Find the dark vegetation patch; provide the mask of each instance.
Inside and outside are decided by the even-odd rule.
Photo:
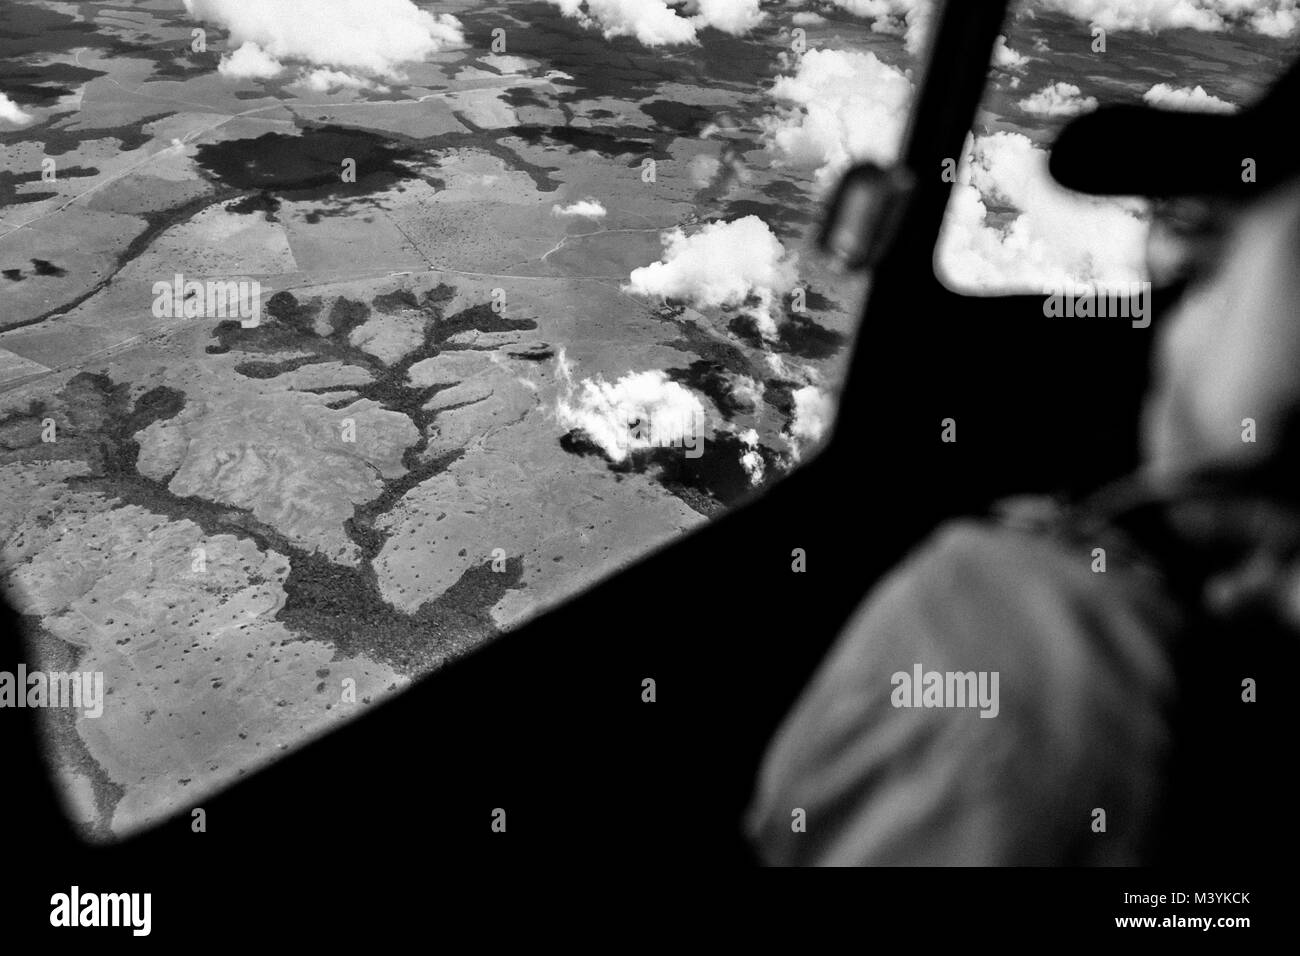
[[[145,392],[132,403],[129,384],[116,384],[104,373],[81,372],[69,379],[60,391],[59,402],[52,406],[43,402],[33,402],[24,410],[12,413],[0,423],[0,461],[31,461],[82,460],[89,465],[93,474],[111,475],[134,470],[138,449],[134,435],[154,422],[172,417],[184,407],[184,392],[162,385]],[[54,442],[41,441],[46,419],[54,421]]]
[[[400,289],[392,292],[381,294],[372,299],[372,305],[378,311],[391,314],[407,310],[416,310],[420,308],[420,303],[413,291],[406,289]]]
[[[46,459],[57,456],[31,454],[33,447],[39,445],[43,422],[48,413],[48,404],[41,400],[31,400],[25,408],[12,410],[0,417],[0,464],[18,460]]]
[[[731,420],[736,413],[753,410],[735,397],[732,378],[727,374],[727,369],[719,363],[704,359],[693,361],[686,369],[678,368],[665,370],[669,379],[708,396],[726,420]]]
[[[785,379],[772,378],[764,382],[763,400],[769,405],[778,410],[784,416],[789,417],[793,415],[795,407],[793,392],[800,387],[799,383]]]
[[[291,359],[280,362],[248,361],[240,363],[234,367],[237,373],[253,379],[271,379],[311,364],[318,364],[326,360],[321,357],[315,355]]]
[[[91,140],[114,138],[119,141],[119,148],[123,153],[139,149],[154,138],[145,131],[146,127],[173,114],[175,111],[165,111],[146,116],[123,125],[107,127],[55,127],[47,123],[39,127],[39,137],[45,156],[60,156],[76,150],[82,143]],[[34,130],[38,127],[25,127],[18,130],[0,134],[0,144],[34,138]]]
[[[492,41],[491,31],[497,27],[505,28],[510,38],[510,52],[515,55],[534,58],[570,75],[573,79],[564,81],[563,99],[573,101],[607,96],[632,102],[650,95],[663,82],[678,79],[686,83],[692,71],[688,63],[645,48],[633,37],[603,38],[599,31],[589,30],[573,20],[562,17],[556,7],[546,2],[523,2],[511,5],[509,12],[484,10],[464,22],[467,43],[473,48],[489,49]],[[519,30],[520,20],[529,23],[528,30]]]
[[[402,179],[420,179],[436,190],[445,188],[445,181],[428,172],[416,173],[413,168],[435,166],[441,152],[471,148],[493,155],[508,168],[528,175],[540,192],[556,191],[561,184],[550,177],[559,167],[538,165],[527,161],[502,141],[507,135],[506,131],[480,127],[463,113],[454,111],[453,115],[465,129],[420,138],[391,133],[382,136],[365,129],[335,125],[327,126],[300,120],[297,125],[307,134],[316,134],[323,130],[346,133],[369,139],[378,148],[387,149],[392,155],[393,166],[403,172]],[[305,191],[293,199],[367,198],[365,194],[379,191],[392,183],[370,182],[362,189],[361,177],[364,167],[362,160],[353,154],[357,162],[358,182],[350,195],[338,191],[315,196]],[[338,215],[342,210],[323,207],[313,210],[307,217],[308,222],[316,222],[325,216]],[[334,160],[328,171],[337,181],[343,157],[351,154],[344,153],[326,158]],[[323,164],[319,171],[326,172]]]
[[[46,191],[23,193],[19,193],[5,182],[5,176],[10,175],[0,170],[0,207],[14,205],[19,205],[38,202],[57,197],[58,193],[53,191]]]
[[[815,208],[808,208],[814,203],[801,187],[786,179],[774,179],[761,186],[759,190],[762,194],[784,206],[806,210],[815,217]]]
[[[303,638],[331,641],[342,657],[365,653],[406,673],[419,673],[456,656],[497,633],[488,611],[508,589],[521,587],[522,560],[509,559],[505,573],[492,572],[490,561],[468,570],[446,593],[409,614],[395,610],[380,597],[376,576],[369,560],[354,568],[337,566],[316,552],[301,548],[248,511],[199,498],[177,496],[168,490],[166,480],[156,481],[138,473],[136,432],[154,422],[174,417],[184,406],[184,394],[167,387],[153,388],[131,402],[129,385],[113,382],[106,374],[82,372],[70,379],[58,395],[61,434],[58,445],[90,464],[91,474],[68,479],[69,486],[94,491],[174,520],[190,519],[208,535],[231,534],[253,541],[262,551],[275,550],[288,557],[287,599],[276,618]],[[388,483],[379,499],[359,507],[345,528],[368,557],[376,555],[384,540],[373,528],[374,520],[413,485],[455,459],[450,456],[418,464],[420,469]],[[0,440],[13,437],[15,426],[51,413],[44,405],[33,404],[0,420]],[[26,430],[24,439],[41,446],[39,435]]]
[[[741,456],[750,449],[733,434],[718,432],[703,442],[703,454],[697,458],[687,458],[683,449],[667,448],[652,450],[648,455],[650,466],[657,470],[657,480],[669,491],[684,501],[699,513],[710,516],[744,500],[757,491],[741,462]],[[756,450],[763,460],[766,475],[773,475],[779,466],[778,456],[769,448],[760,444]]]
[[[91,754],[77,730],[78,712],[75,708],[49,707],[39,710],[37,718],[41,728],[40,739],[46,760],[53,766],[65,766],[89,779],[95,811],[95,822],[76,820],[74,826],[81,837],[89,841],[102,841],[111,838],[111,820],[117,805],[125,793],[125,788],[113,781]],[[63,641],[53,635],[43,626],[39,617],[25,614],[20,616],[20,627],[27,644],[27,660],[29,668],[47,671],[73,672],[79,670],[83,649]],[[105,687],[105,693],[112,693],[111,687]]]
[[[258,137],[201,144],[194,159],[210,178],[238,191],[299,200],[338,200],[362,197],[387,190],[398,182],[420,178],[414,168],[425,160],[420,151],[397,145],[383,136],[358,128],[304,123],[298,136],[270,131]],[[356,161],[356,182],[343,182],[343,163],[347,158]]]
[[[545,342],[532,344],[513,349],[507,350],[507,355],[512,358],[530,361],[543,361],[552,358],[555,353],[554,348]]]
[[[809,310],[822,312],[835,310],[837,311],[841,309],[840,305],[836,302],[823,294],[809,287],[805,287],[805,305]]]
[[[754,377],[753,365],[742,349],[731,343],[719,339],[691,319],[677,323],[684,337],[665,343],[669,347],[695,354],[708,361],[718,365],[734,374]]]
[[[459,333],[469,331],[478,331],[483,333],[533,330],[538,327],[533,319],[510,319],[494,311],[489,303],[481,303],[467,308],[437,323],[434,330],[434,343],[441,345],[448,339]],[[447,346],[450,350],[456,348],[455,344]]]
[[[502,94],[501,99],[508,105],[512,107],[528,107],[551,108],[551,104],[540,96],[537,91],[530,87],[513,87]]]
[[[508,132],[533,146],[556,143],[581,151],[591,151],[608,158],[616,158],[630,154],[640,160],[647,157],[663,160],[672,158],[665,145],[651,140],[623,138],[619,131],[596,127],[548,126],[525,125],[510,128]]]
[[[300,303],[290,292],[279,292],[268,301],[265,321],[254,329],[243,329],[234,321],[221,323],[213,330],[222,350],[260,351],[305,350],[316,354],[291,361],[299,364],[331,358],[367,368],[375,377],[372,383],[347,388],[353,394],[330,407],[343,407],[363,398],[410,417],[420,437],[403,452],[404,475],[386,481],[378,497],[356,506],[353,516],[344,528],[365,559],[359,569],[339,567],[317,553],[295,548],[286,590],[290,594],[279,620],[319,639],[331,640],[344,655],[365,651],[407,672],[424,669],[496,632],[486,612],[509,587],[518,587],[523,568],[517,558],[504,574],[492,572],[489,564],[470,570],[446,595],[409,616],[395,611],[380,597],[371,562],[381,552],[387,535],[377,529],[377,521],[410,490],[457,461],[462,451],[431,457],[427,453],[429,430],[438,413],[423,407],[447,384],[419,387],[408,384],[410,366],[443,350],[446,339],[459,332],[535,328],[534,321],[503,319],[487,303],[446,316],[443,308],[455,295],[454,288],[443,283],[421,294],[402,289],[373,297],[370,306],[340,297],[331,308],[326,336],[314,331],[321,302]],[[390,366],[349,343],[347,337],[371,315],[371,307],[380,312],[417,311],[425,315],[423,344]],[[451,635],[423,651],[420,634]],[[340,605],[354,608],[341,618]]]
[[[777,341],[768,344],[774,351],[809,359],[824,359],[836,354],[844,347],[847,337],[842,333],[820,326],[805,314],[787,312],[786,316],[778,325]],[[749,314],[738,314],[729,322],[728,329],[744,342],[754,348],[764,348],[764,341],[759,332],[756,320]]]
[[[365,303],[340,297],[332,306],[329,318],[329,323],[332,330],[331,337],[337,341],[346,343],[353,331],[363,325],[370,315],[370,309]]]
[[[357,506],[353,517],[347,523],[348,534],[361,550],[366,561],[372,561],[379,555],[388,536],[376,528],[376,519],[387,512],[412,489],[431,477],[444,471],[463,456],[463,450],[456,450],[441,456],[422,460],[425,443],[421,442],[407,449],[403,457],[403,463],[408,469],[405,475],[386,482],[384,489],[378,497]]]
[[[673,447],[642,449],[632,452],[622,461],[614,461],[580,429],[574,429],[560,437],[561,449],[576,456],[601,458],[615,475],[648,474],[661,486],[700,514],[712,516],[742,501],[758,490],[741,463],[741,457],[750,449],[733,434],[718,431],[702,441],[697,458],[689,457],[685,448]],[[780,466],[779,457],[769,448],[760,444],[756,450],[763,460],[766,475],[774,475]]]
[[[370,565],[357,569],[336,565],[317,553],[292,554],[289,576],[284,585],[288,598],[276,618],[296,632],[334,645],[340,658],[364,654],[407,674],[423,673],[462,654],[498,633],[488,611],[511,589],[519,588],[523,570],[521,558],[507,559],[505,572],[493,572],[490,561],[469,569],[446,592],[409,614],[396,610],[381,597]]]
[[[60,277],[67,274],[67,270],[47,260],[34,258],[30,260],[37,275],[42,276]]]
[[[183,42],[175,52],[165,47],[141,47],[133,55],[137,57],[151,60],[154,65],[152,75],[146,78],[143,82],[183,81],[187,79],[203,76],[211,76],[216,72],[220,59],[220,53],[213,49],[201,53],[193,51],[188,42]]]
[[[829,358],[843,349],[848,337],[843,333],[821,326],[805,313],[788,313],[778,329],[778,348],[801,358],[818,359]]]
[[[9,170],[0,170],[0,206],[25,204],[57,196],[57,191],[47,191],[20,193],[18,188],[29,183],[42,182],[42,171],[39,167],[20,173]],[[56,169],[56,177],[83,178],[98,175],[99,169],[92,167],[71,166],[63,169]]]
[[[697,105],[680,103],[668,100],[657,100],[652,102],[638,105],[640,110],[651,117],[660,126],[669,129],[678,135],[695,136],[712,120],[717,110]]]
[[[257,190],[226,206],[228,211],[238,214],[251,214],[259,212],[263,213],[266,221],[273,222],[278,221],[276,216],[281,204],[280,200],[269,190]]]
[[[580,429],[572,429],[560,437],[559,442],[561,448],[568,453],[581,457],[600,457],[613,465],[613,462],[595,442],[590,439],[586,432]]]
[[[563,81],[563,99],[570,102],[607,97],[634,102],[656,95],[662,84],[672,82],[695,86],[730,84],[741,93],[750,93],[773,75],[775,66],[772,55],[778,24],[774,18],[744,39],[710,29],[707,42],[683,55],[665,55],[659,50],[645,48],[635,37],[606,38],[574,20],[564,18],[554,5],[540,1],[512,3],[507,10],[483,9],[464,22],[467,42],[476,49],[489,49],[494,27],[506,28],[512,54],[537,59],[573,78]],[[520,20],[529,24],[526,30],[517,29]]]
[[[466,128],[466,132],[453,132],[441,134],[421,140],[421,144],[431,150],[446,150],[462,148],[474,148],[490,154],[503,162],[508,168],[528,175],[539,192],[553,192],[559,189],[561,183],[553,179],[550,174],[558,171],[559,167],[538,165],[525,159],[502,142],[503,131],[486,129],[478,126],[462,112],[452,112],[456,119]]]
[[[720,218],[729,221],[751,215],[758,217],[780,234],[789,235],[798,232],[798,226],[817,220],[818,216],[812,211],[796,206],[778,203],[769,203],[751,200],[733,200],[726,204]]]
[[[322,306],[320,299],[313,299],[301,304],[291,293],[282,291],[271,296],[266,305],[262,319],[256,327],[245,328],[239,320],[224,320],[214,325],[212,333],[218,344],[207,346],[206,351],[210,354],[223,354],[234,349],[247,352],[279,352],[296,350],[306,340],[317,353],[326,357],[339,357],[339,349],[350,349],[344,337],[342,344],[336,341],[337,336],[318,336],[314,327],[315,318]]]
[[[91,14],[81,19],[36,3],[0,2],[0,85],[19,106],[50,107],[60,98],[106,72],[66,62],[49,62],[53,55],[84,48],[100,51],[108,57],[143,59],[153,62],[154,74],[145,81],[212,74],[220,53],[194,54],[189,51],[188,40],[174,48],[135,42],[100,29]],[[112,137],[118,138],[124,151],[136,149],[151,138],[142,129],[169,113],[160,113],[117,127],[91,128],[56,128],[52,121],[0,133],[0,145],[40,138],[46,155],[54,156],[73,151],[82,141]]]
[[[123,267],[143,253],[152,243],[157,236],[174,224],[185,221],[213,203],[223,201],[231,196],[229,191],[219,190],[216,195],[201,196],[166,210],[142,213],[147,225],[117,257],[113,268],[92,287],[71,299],[37,316],[0,325],[0,332],[37,324],[53,316],[67,313],[105,288]]]
[[[69,63],[49,63],[41,66],[25,63],[0,61],[0,82],[10,100],[22,107],[46,108],[56,105],[60,99],[73,93],[81,85],[104,73]]]

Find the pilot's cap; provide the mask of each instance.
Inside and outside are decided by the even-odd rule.
[[[1185,112],[1126,105],[1107,106],[1077,118],[1064,128],[1052,148],[1049,164],[1050,173],[1060,184],[1083,193],[1142,196],[1156,198],[1199,195],[1249,199],[1300,175],[1300,152],[1294,144],[1300,113],[1300,64],[1298,60],[1257,103],[1235,114]]]

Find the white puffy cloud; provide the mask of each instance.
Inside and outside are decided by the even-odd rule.
[[[696,447],[703,441],[706,420],[704,405],[695,394],[659,370],[630,372],[612,383],[598,375],[575,384],[570,365],[562,349],[557,358],[557,370],[562,382],[562,390],[556,404],[556,417],[563,429],[581,429],[613,461],[620,462],[636,451],[659,447]]]
[[[1300,27],[1300,0],[1025,0],[1021,7],[1064,13],[1076,19],[1111,30],[1134,30],[1151,32],[1163,29],[1186,28],[1204,31],[1219,31],[1240,27],[1271,36],[1284,37],[1294,35]],[[904,36],[908,52],[918,52],[926,34],[932,5],[930,0],[832,0],[836,5],[856,15],[870,19],[875,30]]]
[[[791,435],[797,440],[815,442],[824,435],[834,418],[834,404],[830,394],[815,385],[810,384],[795,390],[792,394],[794,409],[792,419],[789,426]]]
[[[376,87],[374,83],[365,79],[344,72],[322,68],[303,72],[297,80],[298,84],[313,92],[326,93],[343,89],[372,89]]]
[[[1000,68],[1010,70],[1021,70],[1029,61],[1029,57],[1009,48],[1005,35],[999,35],[996,39],[993,54],[993,64]]]
[[[765,465],[762,455],[758,452],[759,436],[755,429],[751,428],[736,434],[746,450],[740,455],[740,464],[748,476],[752,487],[761,484],[765,473]]]
[[[17,125],[25,125],[33,119],[32,115],[24,111],[5,94],[0,91],[0,121]]]
[[[268,79],[279,75],[284,69],[283,64],[268,54],[257,43],[247,42],[230,54],[223,57],[218,65],[218,71],[221,75],[236,79]]]
[[[1147,225],[1143,204],[1135,200],[1091,197],[1065,190],[1052,180],[1047,168],[1047,152],[1035,146],[1028,137],[1012,132],[1000,132],[968,140],[939,241],[937,268],[949,284],[965,289],[1016,289],[1038,292],[1049,286],[1071,283],[1106,286],[1141,281]],[[1012,209],[1011,213],[990,214],[990,207]]]
[[[1293,0],[1289,3],[1279,3],[1253,13],[1249,22],[1251,27],[1259,33],[1274,37],[1283,38],[1295,35],[1300,29],[1300,5]]]
[[[788,365],[779,353],[773,352],[768,352],[763,356],[764,360],[772,374],[778,378],[790,378],[791,372]]]
[[[661,236],[665,249],[661,261],[633,270],[623,291],[647,297],[680,299],[698,307],[740,306],[756,320],[760,333],[766,337],[776,337],[776,324],[771,312],[776,300],[794,287],[798,280],[795,256],[788,252],[762,219],[751,215],[729,222],[708,223],[689,237],[680,227]]]
[[[1017,106],[1023,111],[1032,115],[1053,117],[1060,116],[1072,116],[1097,109],[1098,103],[1095,97],[1083,96],[1079,87],[1065,82],[1058,82],[1045,87],[1018,102]]]
[[[759,8],[759,0],[688,0],[687,10],[696,14],[694,20],[702,26],[708,26],[732,35],[744,35],[756,27],[765,17]]]
[[[920,51],[928,32],[932,7],[930,0],[833,0],[835,5],[853,14],[871,20],[873,31],[903,36],[907,52],[916,53]]]
[[[686,0],[680,11],[666,0],[546,0],[565,15],[579,20],[583,25],[599,28],[605,37],[633,36],[645,46],[683,45],[697,42],[698,29],[711,27],[733,35],[743,35],[759,24],[764,16],[759,8],[759,0]]]
[[[577,18],[583,25],[599,27],[606,38],[633,36],[645,46],[681,45],[696,42],[696,27],[690,20],[682,17],[663,0],[548,0],[567,16]]]
[[[222,71],[230,76],[257,76],[262,74],[244,71],[269,70],[272,63],[291,61],[369,77],[397,79],[403,64],[421,60],[435,52],[464,44],[459,21],[453,16],[425,12],[408,0],[184,0],[187,11],[197,19],[227,28],[234,51],[223,58]]]
[[[742,375],[737,375],[731,383],[731,396],[741,407],[757,410],[761,409],[761,404],[763,396],[763,389],[759,382],[750,376]]]
[[[1176,88],[1168,84],[1161,83],[1153,86],[1143,96],[1143,100],[1149,105],[1160,109],[1202,112],[1230,113],[1236,111],[1236,105],[1207,93],[1202,86]]]
[[[1239,27],[1274,36],[1292,35],[1300,24],[1297,0],[1033,0],[1037,8],[1066,13],[1075,18],[1109,30],[1134,30],[1150,32],[1166,29],[1185,28],[1213,32]]]
[[[771,92],[778,104],[775,112],[760,121],[768,145],[785,165],[816,169],[816,182],[824,189],[854,160],[892,161],[898,152],[912,94],[912,83],[902,72],[867,52],[813,49],[801,55],[793,75],[779,76]]]
[[[567,206],[553,205],[552,210],[554,215],[565,217],[603,218],[607,215],[607,210],[601,203],[594,199],[588,198],[572,203]]]

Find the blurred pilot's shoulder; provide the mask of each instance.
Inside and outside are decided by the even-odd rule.
[[[1170,651],[1182,627],[1183,613],[1152,560],[1115,528],[1085,530],[1045,498],[1009,502],[994,520],[960,519],[944,524],[869,593],[782,728],[768,753],[751,817],[751,832],[768,862],[840,864],[974,864],[1133,863],[1142,860],[1151,810],[1169,748],[1168,713],[1174,682]],[[969,674],[996,698],[996,707],[961,706],[951,691],[971,686]],[[948,682],[939,704],[925,703],[918,685],[932,673]],[[1097,808],[1109,817],[1103,834],[1090,829]],[[807,831],[791,830],[793,810],[806,813]]]

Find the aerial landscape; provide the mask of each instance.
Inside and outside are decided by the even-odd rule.
[[[70,814],[91,840],[118,838],[194,802],[750,497],[808,459],[829,431],[865,281],[835,273],[810,247],[827,192],[853,160],[890,161],[902,137],[927,4],[902,0],[413,2],[409,0],[14,0],[0,10],[0,573],[43,667],[104,673],[104,714],[48,711],[48,751]],[[1294,3],[1242,21],[1228,3],[1191,3],[1203,18],[1126,18],[1118,4],[1028,3],[999,46],[993,97],[961,163],[937,271],[966,292],[1139,279],[1147,211],[1138,202],[1069,196],[1045,180],[1045,147],[1067,117],[1117,99],[1228,112],[1251,100],[1278,71],[1297,31]],[[1096,23],[1111,31],[1112,56],[1092,53]]]

